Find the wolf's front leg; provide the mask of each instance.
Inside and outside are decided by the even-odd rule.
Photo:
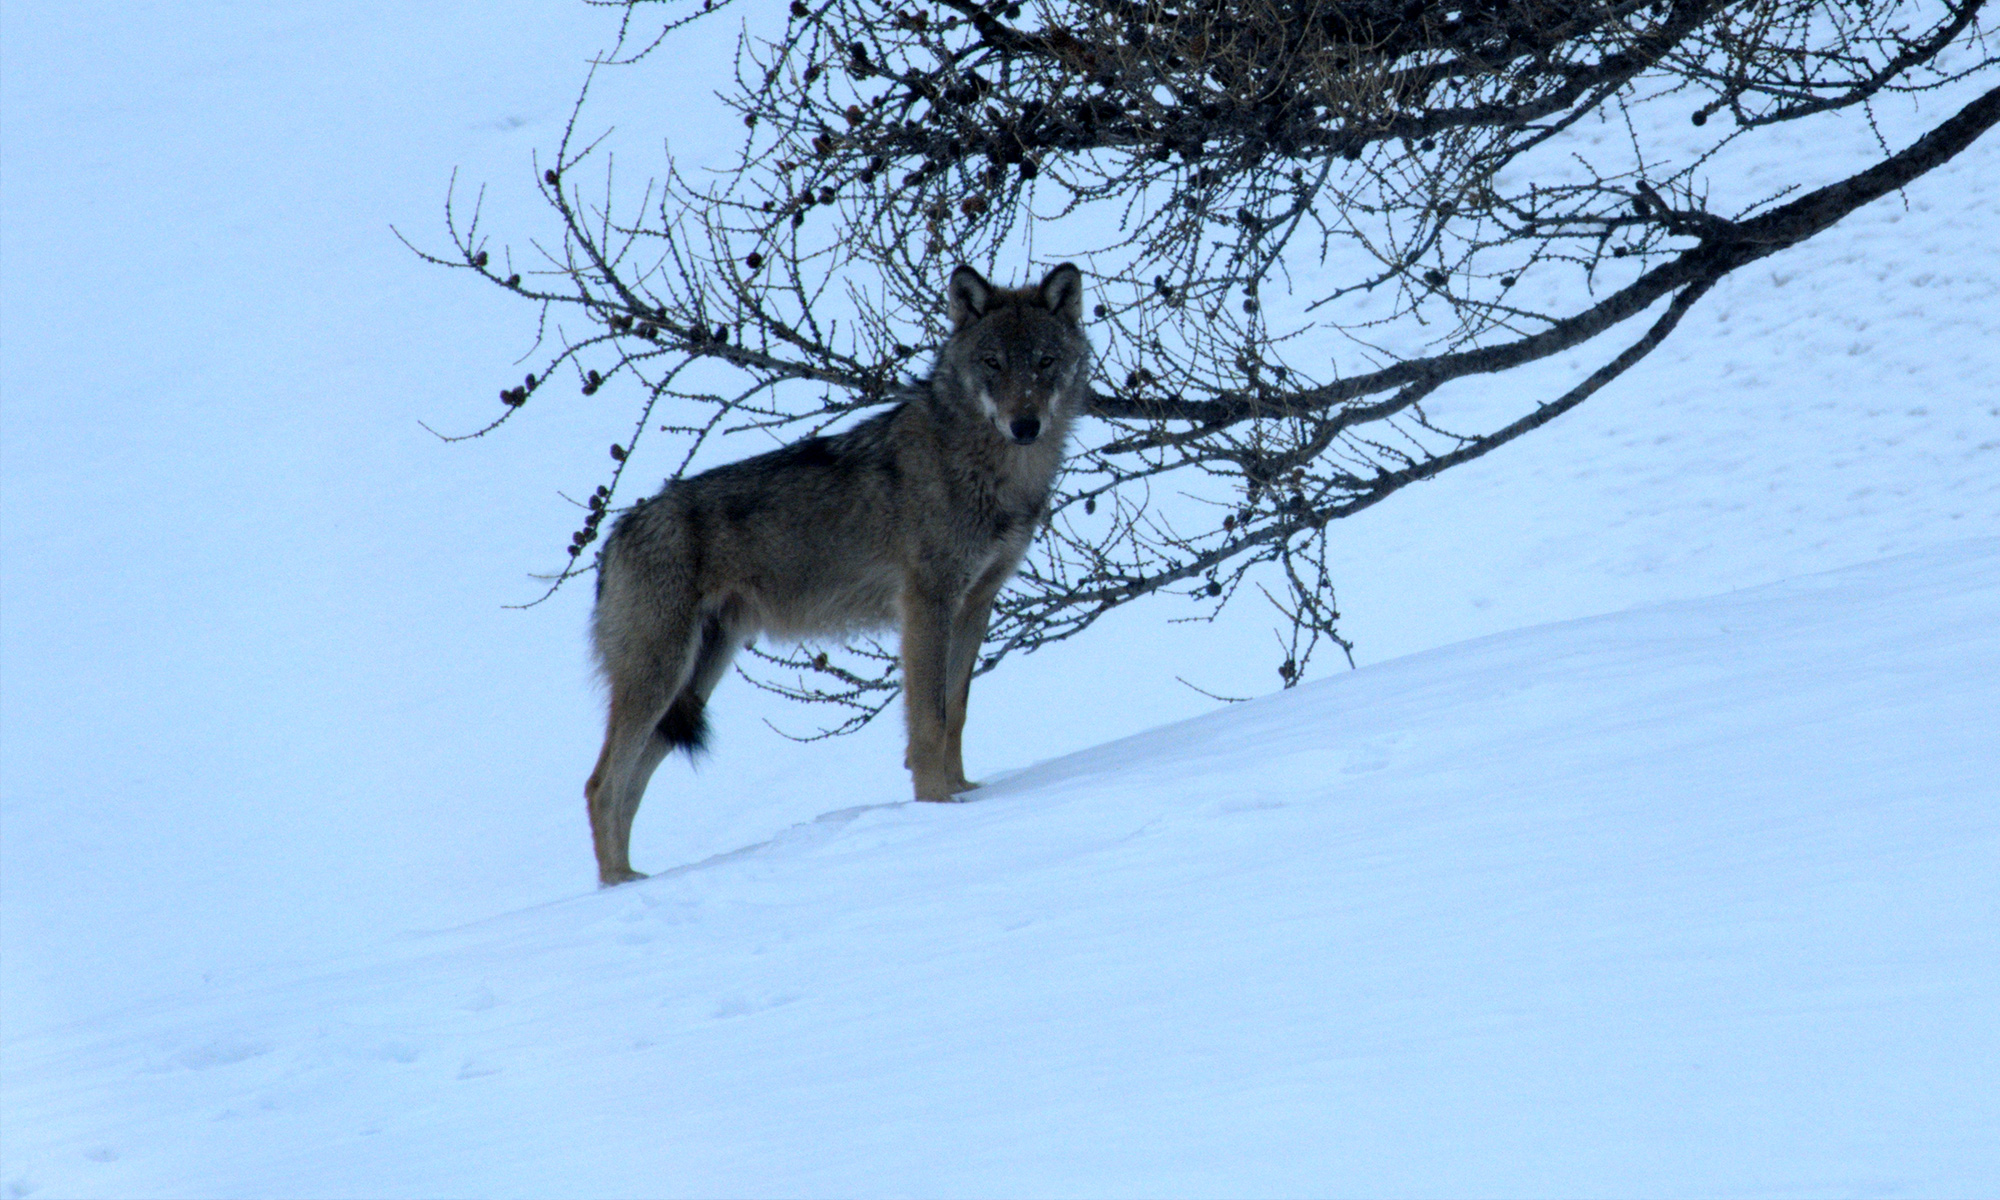
[[[974,585],[959,607],[952,623],[947,659],[945,738],[946,767],[952,778],[955,791],[968,791],[978,786],[965,777],[962,754],[962,739],[969,696],[969,686],[989,625],[991,611],[997,592],[1014,570],[1011,562],[1002,562],[990,568]]]
[[[951,600],[912,586],[902,596],[901,652],[908,733],[906,763],[912,773],[915,797],[920,800],[941,801],[950,800],[959,782],[949,760],[946,721]]]

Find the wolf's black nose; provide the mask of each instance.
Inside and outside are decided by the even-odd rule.
[[[1032,443],[1039,435],[1041,424],[1037,417],[1028,416],[1012,419],[1009,428],[1016,443],[1024,445]]]

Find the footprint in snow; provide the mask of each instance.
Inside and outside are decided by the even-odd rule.
[[[790,1004],[802,998],[799,992],[780,992],[762,1001],[752,999],[739,993],[722,999],[713,1011],[712,1016],[717,1019],[731,1018]]]
[[[1341,770],[1345,774],[1356,774],[1378,771],[1388,767],[1400,751],[1407,747],[1415,738],[1405,731],[1377,737],[1350,749]]]
[[[420,1049],[416,1046],[406,1042],[393,1041],[384,1043],[377,1049],[376,1054],[381,1060],[401,1064],[414,1063],[420,1056]]]
[[[186,1050],[174,1056],[171,1061],[173,1065],[186,1069],[199,1071],[221,1066],[231,1065],[270,1053],[274,1046],[268,1043],[225,1038],[214,1040]]]
[[[1217,811],[1226,815],[1274,811],[1286,808],[1286,803],[1280,800],[1265,798],[1226,801],[1219,805]]]

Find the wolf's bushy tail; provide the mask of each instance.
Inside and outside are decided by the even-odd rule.
[[[692,761],[707,750],[710,729],[705,710],[705,702],[684,694],[675,700],[657,726],[658,731],[668,744],[670,750],[684,750]]]

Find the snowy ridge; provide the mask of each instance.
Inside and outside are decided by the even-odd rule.
[[[2000,540],[1981,540],[1768,587],[1499,635],[1416,655],[1034,765],[951,807],[828,794],[829,812],[767,840],[629,885],[390,943],[327,967],[287,971],[17,1040],[7,1058],[8,1132],[0,1183],[11,1195],[1312,1194],[1979,1194],[2000,1178],[2000,1106],[1989,1073],[2000,1047],[2000,756],[1991,725],[2000,685]]]

